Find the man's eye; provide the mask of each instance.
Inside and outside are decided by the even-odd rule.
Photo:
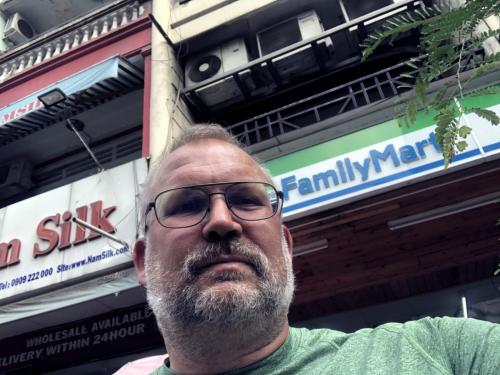
[[[248,194],[242,195],[239,194],[231,196],[231,203],[233,206],[242,207],[261,207],[266,205],[266,204],[265,200],[260,197],[256,195],[246,195]]]
[[[165,206],[163,210],[164,216],[183,215],[197,214],[204,210],[205,205],[204,200],[200,197],[188,196],[183,198],[179,200],[175,200],[171,199]]]

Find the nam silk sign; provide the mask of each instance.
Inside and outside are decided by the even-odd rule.
[[[48,288],[62,287],[69,281],[74,282],[110,272],[130,265],[131,261],[130,249],[115,243],[99,234],[74,223],[72,219],[76,217],[108,233],[113,234],[130,243],[135,239],[137,223],[135,204],[139,185],[146,177],[146,162],[140,159],[14,204],[0,210],[0,300],[15,300],[39,293]]]

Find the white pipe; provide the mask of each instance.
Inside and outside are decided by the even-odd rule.
[[[72,217],[72,221],[86,228],[98,233],[103,236],[116,242],[124,246],[128,249],[130,249],[130,247],[127,242],[116,237],[107,232],[104,231],[99,228],[92,225],[76,217]]]
[[[464,318],[468,318],[467,303],[466,297],[464,296],[462,296],[461,300],[462,304],[462,308],[463,316]]]

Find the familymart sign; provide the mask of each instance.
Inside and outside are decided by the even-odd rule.
[[[466,119],[473,130],[471,135],[467,138],[468,148],[456,156],[448,169],[444,171],[444,163],[439,146],[436,141],[435,128],[430,116],[422,115],[418,122],[410,128],[399,128],[394,120],[362,130],[268,162],[267,164],[274,176],[275,182],[284,193],[284,216],[288,218],[296,218],[312,212],[321,210],[406,184],[478,163],[500,156],[500,127],[496,127],[472,113]],[[483,106],[500,113],[500,97],[488,98],[489,102],[482,101]],[[491,103],[492,98],[497,102],[492,105],[483,105]]]

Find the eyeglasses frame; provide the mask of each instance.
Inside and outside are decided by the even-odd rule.
[[[156,208],[156,202],[159,196],[167,192],[183,189],[198,188],[206,192],[209,198],[214,195],[223,195],[226,205],[232,214],[240,220],[249,221],[257,221],[266,220],[281,212],[284,200],[284,195],[282,191],[276,189],[271,183],[262,181],[236,181],[234,182],[225,182],[202,184],[178,187],[162,191],[157,194],[153,201],[149,202],[146,208],[145,214],[145,232],[147,232],[149,228],[147,224],[147,216],[151,210],[153,210],[157,221],[162,227],[172,229],[179,229],[192,227],[197,225],[204,220],[210,210],[210,203],[207,207],[204,214],[199,221],[191,225],[179,227],[173,227],[162,224],[158,216]],[[260,183],[269,186],[275,191],[278,198],[278,206],[275,212],[271,215],[267,217],[259,219],[244,219],[237,215],[232,209],[227,200],[226,193],[226,189],[232,186],[246,183]],[[206,187],[219,186],[217,185],[228,185],[224,191],[220,192],[209,193],[201,188]]]

